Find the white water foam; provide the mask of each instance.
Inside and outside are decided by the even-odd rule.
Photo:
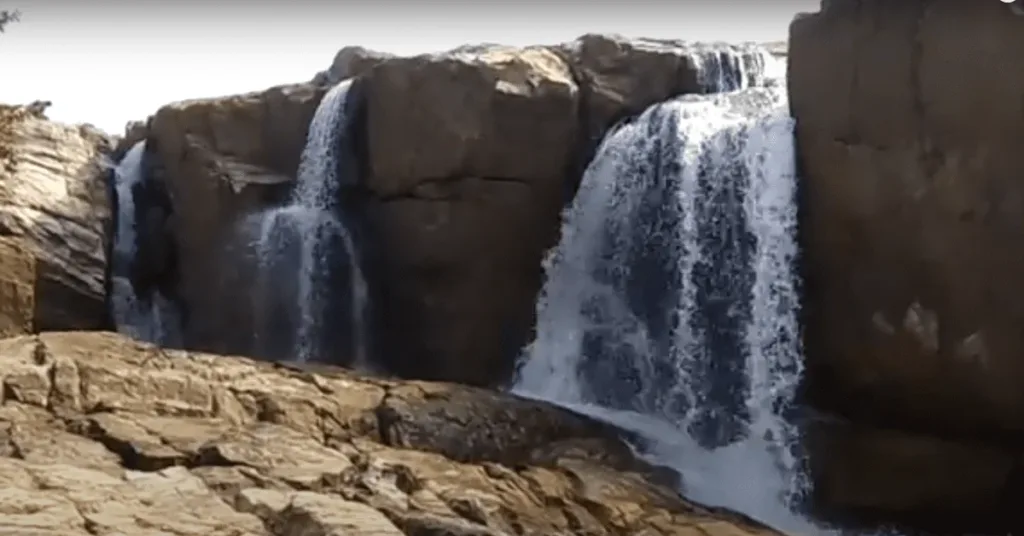
[[[117,331],[135,339],[168,347],[181,346],[179,318],[172,303],[159,290],[153,290],[148,299],[142,299],[137,293],[130,279],[130,267],[137,253],[136,205],[134,195],[135,187],[145,180],[143,161],[145,150],[145,141],[140,141],[131,147],[112,172],[117,202],[117,223],[114,235],[111,263],[111,279],[110,302],[112,316]]]
[[[701,84],[706,93],[715,93],[733,91],[753,87],[763,86],[773,75],[775,61],[769,52],[759,45],[739,45],[724,43],[701,43],[688,55],[697,68]]]
[[[258,231],[255,244],[260,272],[260,293],[271,293],[280,291],[277,266],[291,262],[289,249],[294,241],[298,241],[298,257],[295,269],[295,303],[298,313],[293,326],[291,357],[300,362],[318,359],[324,351],[320,344],[324,332],[334,328],[325,325],[327,304],[332,298],[328,295],[332,270],[339,268],[331,265],[329,256],[332,248],[338,248],[349,272],[349,321],[351,330],[354,367],[365,368],[367,363],[364,322],[368,293],[355,246],[348,230],[339,218],[338,203],[341,188],[355,179],[340,172],[342,160],[348,156],[343,153],[342,142],[349,124],[345,109],[351,83],[349,79],[333,87],[320,102],[309,127],[307,141],[301,156],[296,187],[289,205],[269,210],[256,216]],[[261,310],[264,326],[274,323],[268,317],[282,314],[277,310]],[[256,341],[266,335],[257,328]]]
[[[798,431],[785,419],[801,372],[797,279],[794,271],[796,216],[793,120],[789,117],[784,88],[756,89],[726,94],[687,97],[652,107],[636,120],[608,135],[587,171],[573,205],[566,212],[561,241],[546,262],[547,281],[539,299],[536,339],[526,350],[514,390],[518,394],[550,401],[610,422],[648,438],[642,454],[657,463],[674,467],[682,476],[685,496],[698,502],[737,510],[776,528],[802,534],[828,533],[796,511],[791,502],[806,486],[795,450]]]

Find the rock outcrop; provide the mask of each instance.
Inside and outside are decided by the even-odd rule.
[[[101,329],[109,324],[105,287],[111,218],[105,162],[112,141],[88,126],[69,126],[48,121],[43,114],[44,102],[23,107],[0,105],[0,335],[64,329]]]
[[[387,313],[380,318],[380,331],[407,335],[383,340],[382,356],[394,356],[389,368],[405,375],[483,384],[507,377],[511,361],[531,326],[534,297],[541,280],[541,255],[553,242],[561,206],[572,190],[571,168],[577,143],[580,91],[569,66],[557,53],[545,48],[516,49],[495,47],[479,51],[386,60],[367,74],[368,186],[378,203],[369,211],[369,223],[379,255],[378,301]]]
[[[730,514],[696,507],[641,475],[656,470],[635,460],[610,428],[548,405],[455,385],[363,379],[338,369],[300,370],[236,358],[154,349],[110,333],[51,333],[0,340],[0,381],[3,385],[0,430],[0,533],[62,536],[132,534],[300,536],[309,534],[452,535],[608,535],[639,534],[768,535],[777,533]]]
[[[375,349],[392,371],[408,376],[484,385],[507,381],[515,358],[532,329],[536,294],[542,279],[541,257],[555,243],[561,208],[572,196],[591,151],[609,125],[654,103],[679,94],[703,91],[700,69],[707,58],[720,58],[722,48],[668,41],[632,41],[617,37],[587,35],[570,44],[519,48],[485,45],[414,57],[394,57],[353,46],[340,50],[331,68],[313,78],[315,83],[333,83],[345,77],[359,76],[359,102],[354,104],[365,176],[358,189],[374,315]],[[251,285],[239,280],[231,260],[239,226],[249,214],[281,200],[282,188],[252,187],[292,181],[310,118],[325,89],[309,84],[241,96],[179,103],[161,109],[151,122],[148,139],[173,199],[181,263],[180,295],[190,312],[185,341],[189,347],[232,353],[248,352],[246,312]]]
[[[832,0],[819,13],[798,18],[791,27],[788,76],[792,110],[796,118],[803,179],[802,234],[806,283],[806,337],[808,392],[817,404],[840,412],[867,426],[873,424],[956,441],[1019,446],[1024,436],[1024,330],[1024,280],[1019,276],[1024,269],[1024,153],[1019,146],[1024,136],[1024,55],[1024,20],[1001,2]],[[1006,458],[987,458],[982,449],[974,457],[950,456],[943,463],[978,468],[976,474],[1004,478]],[[894,498],[898,485],[878,486],[873,506],[899,511],[918,508],[905,497]],[[930,502],[955,509],[956,497]]]
[[[365,71],[368,174],[365,181],[372,199],[366,214],[376,253],[374,264],[378,332],[384,335],[378,349],[392,370],[407,376],[489,385],[507,380],[514,362],[534,323],[535,301],[542,279],[542,257],[556,242],[561,208],[571,199],[592,150],[610,124],[671,96],[701,91],[699,51],[693,46],[674,42],[631,41],[616,37],[587,35],[568,45],[516,48],[493,45],[462,48],[443,54],[381,60]]]
[[[359,46],[346,46],[337,52],[329,68],[316,74],[310,83],[319,86],[332,86],[340,82],[363,74],[376,65],[388,59],[394,58],[394,55],[372,50]]]
[[[174,217],[172,225],[179,264],[178,298],[186,304],[189,314],[184,337],[189,347],[238,354],[248,351],[250,325],[246,320],[251,309],[244,261],[236,246],[252,240],[251,229],[245,229],[245,217],[282,199],[294,178],[310,121],[325,90],[301,84],[223,98],[195,100],[170,104],[158,110],[150,122],[146,140],[149,166],[158,182],[164,185],[171,199]]]

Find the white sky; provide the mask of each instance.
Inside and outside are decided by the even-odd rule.
[[[497,42],[516,45],[568,41],[586,32],[611,32],[634,36],[703,40],[746,41],[783,40],[795,12],[818,10],[819,0],[702,0],[708,4],[674,0],[674,6],[647,0],[585,0],[563,5],[552,1],[420,0],[364,0],[365,5],[311,0],[271,3],[182,0],[107,0],[102,3],[66,0],[0,0],[0,9],[20,8],[22,20],[0,35],[0,102],[19,103],[51,99],[50,118],[68,122],[89,122],[113,133],[120,133],[127,121],[146,118],[163,104],[181,99],[216,96],[262,89],[277,84],[305,81],[328,66],[339,47],[353,45],[402,54],[437,51],[468,43]]]

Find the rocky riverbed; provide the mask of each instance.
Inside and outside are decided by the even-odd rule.
[[[667,487],[672,475],[636,460],[610,427],[544,404],[459,385],[362,378],[328,366],[309,371],[232,357],[162,350],[109,333],[68,332],[0,339],[0,378],[4,389],[0,414],[0,534],[26,536],[145,535],[149,536],[462,535],[682,535],[727,536],[777,534],[740,517],[691,505]]]

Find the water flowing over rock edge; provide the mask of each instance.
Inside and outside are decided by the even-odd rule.
[[[561,245],[552,251],[546,263],[548,280],[538,302],[538,338],[525,354],[514,391],[576,408],[627,427],[650,421],[644,428],[644,449],[652,458],[677,470],[683,478],[683,492],[698,501],[736,508],[787,531],[825,531],[792,512],[788,498],[805,486],[799,461],[789,455],[799,438],[780,412],[791,402],[799,376],[800,359],[795,272],[796,179],[793,128],[783,88],[771,90],[756,89],[705,97],[686,97],[652,107],[639,118],[609,133],[588,170],[574,204],[566,212]],[[683,279],[677,306],[688,312],[696,306],[695,289],[688,282],[694,268],[701,262],[694,218],[696,185],[699,175],[710,173],[714,183],[732,180],[733,168],[745,170],[747,181],[743,210],[757,247],[748,261],[756,274],[749,298],[754,308],[745,322],[747,398],[748,438],[717,448],[703,447],[677,426],[685,426],[689,417],[672,414],[670,399],[652,407],[642,399],[622,402],[636,412],[623,413],[607,406],[607,393],[636,373],[641,396],[666,381],[681,382],[688,372],[669,380],[644,376],[643,370],[662,370],[658,362],[626,372],[604,377],[607,384],[588,386],[587,368],[621,369],[623,365],[582,363],[587,330],[598,327],[583,316],[594,296],[626,291],[615,287],[600,291],[601,263],[614,262],[613,273],[629,274],[629,260],[590,250],[603,243],[604,230],[613,226],[626,234],[612,239],[612,250],[628,254],[631,240],[649,241],[657,238],[645,230],[639,238],[628,236],[646,195],[642,188],[663,188],[651,181],[678,181],[677,201],[691,204],[680,208],[680,219],[667,239],[678,244]],[[639,343],[635,360],[659,360],[649,353],[660,353],[643,321],[622,310],[612,316],[615,344]],[[658,143],[683,145],[676,156],[681,167],[661,175],[642,176],[661,172],[642,163]],[[738,483],[753,474],[759,474],[758,485],[745,495],[736,493]],[[700,359],[683,357],[701,348],[686,346],[678,360],[725,359],[712,353]],[[677,341],[693,341],[695,333],[676,332]],[[683,387],[676,395],[691,399],[695,395]],[[711,247],[730,248],[739,246],[728,241]],[[776,468],[779,453],[786,460],[782,469]],[[712,167],[704,169],[702,162],[709,154]],[[738,153],[729,153],[729,145],[738,143]],[[600,354],[605,359],[621,359],[614,354]],[[690,314],[680,312],[681,319],[687,323]],[[658,127],[666,118],[668,130]],[[623,185],[635,180],[640,186]],[[594,388],[602,397],[594,400]]]
[[[887,325],[893,325],[897,326],[897,330],[899,328],[898,323],[891,319],[887,319],[883,318],[884,322],[879,322],[878,324],[884,327]],[[868,54],[872,53],[872,48],[868,46],[869,47],[859,47],[860,53],[861,55]],[[846,67],[857,65],[859,65],[864,62],[853,61],[848,62],[840,62],[838,63],[848,66]],[[819,71],[824,72],[828,70],[823,68],[805,69],[804,72],[810,72],[819,73]],[[913,309],[923,311],[925,317],[932,313],[925,306],[920,308]],[[815,41],[814,48],[825,50],[827,47],[818,46],[823,42],[819,39]],[[838,74],[833,77],[828,77],[829,79],[840,80],[844,80],[846,76],[842,74]],[[843,32],[834,32],[835,36],[836,36],[838,41],[845,39]],[[998,452],[995,457],[1004,458],[1009,454],[1004,452]],[[821,93],[820,88],[820,81],[813,87],[818,88],[815,92]],[[847,148],[852,148],[856,152],[858,146],[856,144],[847,146]],[[814,77],[817,80],[821,80],[823,77],[820,76],[820,74],[815,74]],[[985,91],[981,91],[976,93],[983,96],[989,94]],[[891,318],[899,320],[900,316],[901,315],[897,314]],[[1017,458],[1016,452],[1010,452],[1009,455]],[[957,34],[957,31],[949,30],[948,34],[949,33],[954,35]],[[970,340],[974,341],[979,340],[979,337],[975,337]],[[837,102],[841,101],[846,103],[846,99],[839,99]],[[852,397],[851,400],[856,400],[858,397]],[[899,309],[899,313],[903,313],[903,309]],[[923,433],[927,434],[928,432],[927,430],[923,430]],[[892,57],[898,56],[898,54],[893,54]],[[970,109],[970,106],[966,106],[965,109]],[[860,114],[861,116],[866,117],[866,114]],[[829,94],[831,92],[824,92],[825,94]],[[865,9],[865,11],[870,11],[870,9]],[[984,87],[984,83],[979,85]],[[92,318],[100,318],[95,316]],[[851,29],[854,26],[850,25]],[[993,40],[998,42],[998,39]],[[842,108],[840,105],[838,108]],[[1007,374],[1002,376],[1008,376]],[[969,460],[964,459],[968,462]],[[946,56],[941,56],[944,58]],[[863,72],[868,72],[867,70]],[[952,438],[955,440],[957,438]],[[956,86],[954,83],[954,87]],[[934,19],[934,17],[931,18]]]

